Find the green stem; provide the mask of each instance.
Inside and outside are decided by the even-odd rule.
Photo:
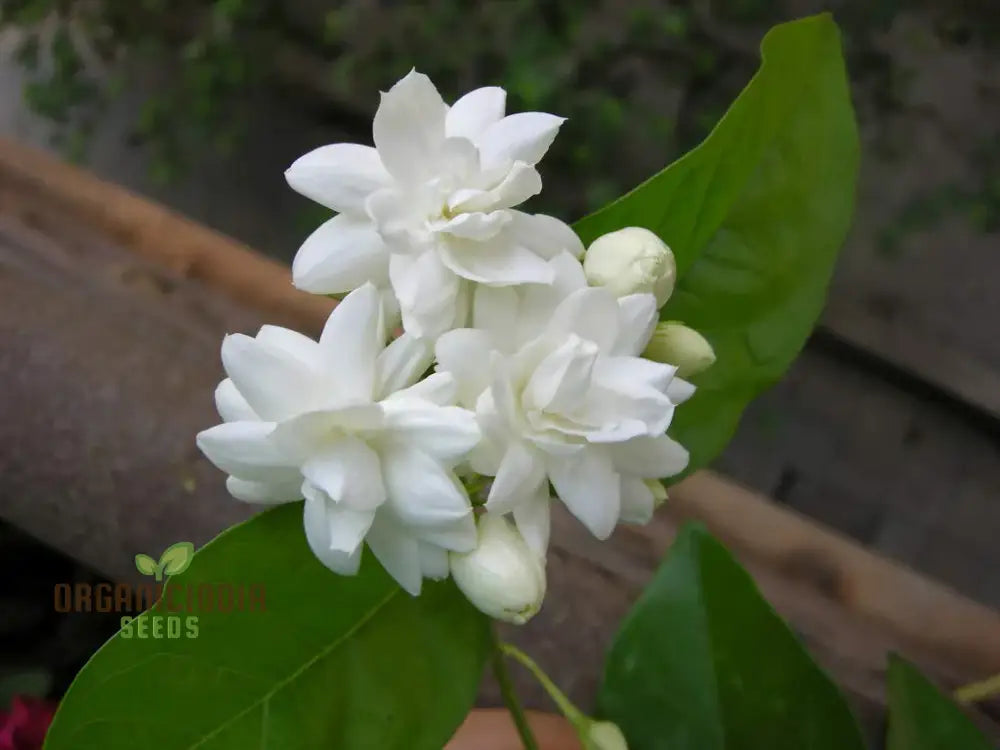
[[[511,715],[525,750],[540,750],[515,691],[504,658],[504,651],[505,645],[500,641],[495,624],[491,627],[493,671],[499,685],[504,702]]]
[[[507,643],[499,643],[499,649],[503,654],[516,660],[528,669],[550,696],[567,719],[579,729],[587,722],[587,716],[577,708],[533,659],[514,645]]]
[[[956,690],[954,694],[955,698],[959,703],[968,704],[984,700],[1000,694],[1000,673],[982,681],[967,685]]]

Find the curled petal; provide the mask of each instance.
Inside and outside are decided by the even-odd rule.
[[[259,421],[259,417],[249,405],[240,393],[231,379],[227,378],[220,382],[215,392],[215,404],[221,418],[226,422],[249,421]]]
[[[318,148],[297,159],[285,173],[286,180],[293,189],[305,196],[337,212],[359,213],[363,211],[366,198],[374,191],[389,184],[390,178],[374,148],[355,144],[334,144]]]
[[[558,496],[575,516],[599,539],[603,540],[610,536],[619,518],[621,495],[620,479],[607,453],[599,449],[588,449],[566,457],[550,457],[548,466],[549,476]]]
[[[428,77],[412,70],[383,95],[373,123],[373,133],[376,149],[387,170],[400,182],[413,184],[433,174],[437,159],[444,145],[447,106]]]
[[[546,113],[534,112],[524,112],[508,116],[488,127],[477,140],[484,167],[518,161],[533,165],[540,161],[554,140],[559,128],[566,119]]]
[[[370,281],[378,285],[384,285],[388,280],[388,249],[368,218],[345,214],[340,214],[324,223],[308,237],[295,256],[292,267],[293,281],[296,287],[315,294],[338,294],[348,292]]]
[[[461,137],[473,140],[488,127],[503,118],[505,112],[506,96],[504,89],[497,87],[483,87],[472,91],[459,98],[451,107],[446,117],[445,127],[448,137]]]
[[[365,534],[372,523],[374,514],[358,514],[340,508],[322,495],[307,498],[304,507],[303,520],[306,537],[310,547],[319,560],[328,568],[341,575],[355,575],[360,565],[362,548],[361,543]]]

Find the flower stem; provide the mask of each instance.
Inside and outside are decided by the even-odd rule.
[[[514,645],[507,643],[499,643],[500,652],[516,660],[528,669],[550,696],[567,719],[578,728],[587,721],[587,717],[577,708],[533,659]]]
[[[504,659],[504,651],[505,645],[500,641],[495,624],[491,628],[492,646],[492,663],[494,674],[499,685],[504,702],[511,715],[522,743],[525,750],[540,750],[535,739],[523,709],[518,699]]]
[[[970,684],[957,689],[954,694],[955,699],[960,703],[967,704],[985,700],[994,696],[1000,695],[1000,673],[982,681]]]

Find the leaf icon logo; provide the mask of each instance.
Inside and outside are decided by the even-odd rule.
[[[167,548],[160,557],[158,562],[151,557],[142,553],[135,555],[135,564],[141,574],[154,576],[156,581],[161,582],[165,575],[177,575],[188,568],[194,556],[194,545],[190,542],[178,542]]]
[[[194,545],[190,542],[178,542],[167,548],[160,557],[159,566],[163,574],[170,575],[180,574],[189,567],[194,555]]]

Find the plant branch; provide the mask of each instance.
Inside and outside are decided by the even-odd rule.
[[[550,696],[567,719],[575,726],[580,727],[586,721],[586,717],[569,699],[533,659],[514,645],[507,643],[499,643],[499,649],[501,653],[514,659],[528,669]]]
[[[492,662],[494,674],[497,680],[505,704],[512,717],[524,748],[524,750],[540,750],[535,739],[523,709],[518,699],[504,659],[505,645],[500,640],[494,623],[491,627],[492,649]]]
[[[954,696],[959,703],[968,704],[982,701],[995,696],[1000,695],[1000,674],[997,674],[987,679],[964,686],[955,691]]]

